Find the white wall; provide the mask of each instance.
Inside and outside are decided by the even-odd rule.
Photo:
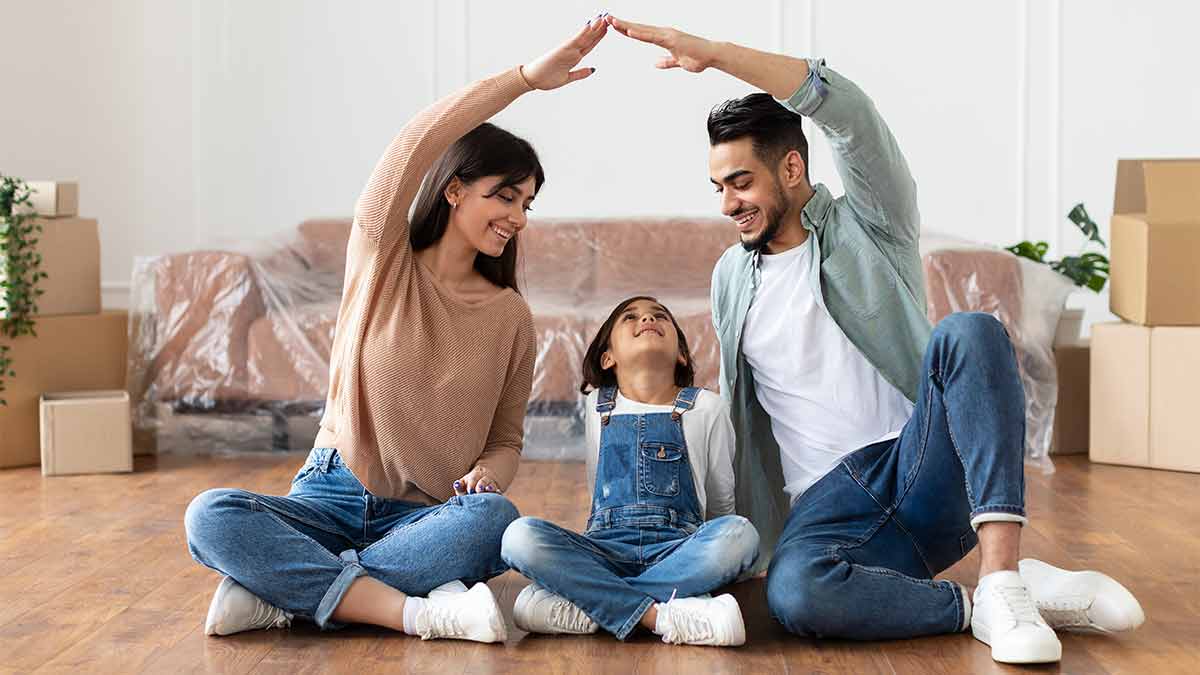
[[[315,0],[94,0],[0,0],[0,57],[7,74],[0,120],[0,171],[27,178],[80,179],[83,211],[101,220],[107,302],[120,304],[133,257],[211,244],[225,237],[272,236],[308,216],[348,214],[373,164],[392,135],[414,111],[466,82],[538,56],[600,9],[595,3],[457,0],[390,2],[322,2]],[[1098,222],[1108,225],[1116,157],[1200,155],[1200,85],[1193,71],[1200,58],[1194,27],[1200,24],[1200,6],[1190,3],[1069,0],[875,2],[838,0],[671,1],[650,3],[615,0],[604,8],[646,22],[668,22],[695,33],[798,55],[819,54],[866,89],[891,124],[917,177],[926,227],[1001,245],[1026,237],[1048,240],[1054,251],[1075,251],[1082,241],[1062,215],[1083,200]],[[704,115],[714,103],[750,90],[721,73],[658,72],[651,67],[657,52],[613,34],[588,60],[600,70],[590,81],[561,91],[524,96],[496,121],[530,138],[542,155],[550,179],[535,208],[537,216],[715,214],[716,202],[707,181]],[[815,137],[812,172],[838,192],[825,144]],[[1106,298],[1081,296],[1075,301],[1103,317]]]

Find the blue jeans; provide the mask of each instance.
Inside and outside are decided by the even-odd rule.
[[[337,628],[329,618],[355,578],[369,576],[410,595],[421,597],[437,586],[458,579],[469,585],[507,571],[498,551],[505,528],[520,514],[503,495],[476,493],[433,506],[380,498],[368,493],[333,449],[314,449],[294,479],[288,496],[267,496],[236,489],[211,489],[192,499],[185,516],[188,547],[195,561],[231,577],[263,600],[297,616],[310,619],[323,628]]]
[[[912,416],[897,439],[860,448],[800,496],[792,508],[768,572],[767,593],[771,614],[794,634],[869,640],[911,637],[962,630],[965,616],[962,590],[956,583],[931,579],[966,555],[977,543],[973,522],[1024,516],[1023,438],[1025,429],[1024,396],[1012,345],[1001,323],[985,313],[961,313],[948,316],[935,328],[923,360],[924,381]]]
[[[606,630],[623,640],[632,632],[652,603],[668,601],[674,592],[681,598],[706,594],[733,581],[754,564],[758,551],[758,532],[743,516],[727,515],[706,522],[693,531],[666,526],[608,527],[582,535],[538,518],[522,517],[509,526],[502,540],[502,557],[508,565],[550,591],[571,601]]]

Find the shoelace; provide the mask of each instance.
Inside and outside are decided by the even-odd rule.
[[[1037,608],[1043,619],[1053,626],[1060,627],[1090,627],[1092,623],[1086,611],[1090,608],[1091,604],[1087,598],[1075,597],[1052,602],[1038,602]]]
[[[261,625],[266,628],[285,628],[291,625],[291,615],[284,611],[268,603],[260,598],[256,598],[257,600],[254,615],[251,622],[255,625]]]
[[[1042,619],[1027,588],[1023,586],[1013,585],[1006,586],[1001,585],[993,588],[993,592],[999,596],[1001,608],[1009,621],[1016,625],[1023,623],[1038,624]]]
[[[560,599],[553,602],[550,609],[549,617],[550,623],[562,629],[581,633],[589,631],[593,624],[592,620],[579,608],[566,599]]]
[[[676,593],[674,590],[671,597],[663,606],[666,616],[667,631],[663,635],[663,642],[674,644],[693,643],[699,641],[711,639],[714,635],[714,630],[710,619],[695,612],[689,611],[680,607],[674,603]]]
[[[446,638],[444,637],[459,638],[466,636],[466,632],[458,620],[457,613],[452,608],[435,605],[431,603],[426,605],[422,613],[426,626],[420,633],[422,639],[426,640],[437,637]]]

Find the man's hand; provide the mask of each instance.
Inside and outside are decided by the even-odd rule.
[[[456,496],[461,496],[469,494],[488,492],[500,494],[500,489],[494,478],[486,468],[481,466],[477,466],[460,479],[454,482],[453,486]]]
[[[783,55],[763,52],[727,42],[713,41],[686,33],[673,28],[634,23],[607,16],[608,24],[624,36],[664,48],[668,53],[655,64],[660,69],[680,68],[689,72],[697,73],[711,67],[723,71],[782,100],[790,97],[807,78],[809,73],[807,61]]]
[[[522,74],[531,86],[540,90],[552,90],[572,82],[586,78],[595,72],[595,68],[582,68],[572,70],[599,42],[607,32],[608,25],[604,19],[606,15],[599,15],[591,20],[571,39],[532,62],[522,67]]]
[[[642,42],[659,46],[666,50],[667,54],[656,63],[656,67],[662,69],[681,68],[689,72],[698,73],[715,65],[718,48],[717,44],[709,40],[668,27],[661,27],[624,21],[610,15],[607,19],[608,24],[623,35]]]

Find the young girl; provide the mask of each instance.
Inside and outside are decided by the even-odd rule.
[[[758,534],[748,520],[733,514],[732,430],[727,407],[718,395],[693,386],[694,370],[686,340],[671,312],[653,298],[640,296],[620,302],[594,338],[584,359],[582,389],[587,395],[588,473],[594,491],[587,530],[581,535],[540,519],[525,517],[512,522],[503,535],[501,554],[507,564],[534,581],[516,599],[513,618],[522,630],[544,633],[591,633],[602,627],[623,641],[639,624],[658,634],[668,643],[722,646],[743,645],[746,636],[738,602],[729,594],[714,598],[703,595],[736,579],[757,560]]]

